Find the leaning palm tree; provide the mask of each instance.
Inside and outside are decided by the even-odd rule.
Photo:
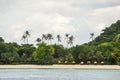
[[[58,33],[57,37],[58,45],[60,41],[61,43],[61,37]]]

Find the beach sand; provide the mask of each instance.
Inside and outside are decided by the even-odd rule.
[[[0,69],[20,69],[18,68],[23,69],[39,69],[37,68],[44,69],[48,69],[46,68],[55,69],[120,69],[120,66],[118,65],[0,65]]]

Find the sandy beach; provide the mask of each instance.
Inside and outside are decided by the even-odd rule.
[[[38,68],[43,69],[41,68],[46,68],[55,69],[53,68],[58,69],[120,69],[120,66],[118,65],[0,65],[0,69],[20,69],[18,68],[25,69],[32,69],[36,68],[36,69]]]

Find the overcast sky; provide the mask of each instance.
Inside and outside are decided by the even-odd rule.
[[[94,32],[97,37],[100,33],[102,29],[111,25],[111,23],[113,23],[120,19],[120,0],[0,0],[0,36],[4,38],[6,41],[7,42],[13,42],[22,43],[22,41],[20,41],[23,34],[26,30],[29,30],[31,34],[30,41],[32,43],[34,43],[36,38],[41,36],[41,34],[51,33],[55,36],[58,34],[65,35],[63,34],[68,33],[74,36],[75,37],[74,44],[81,44],[90,41],[90,37],[89,33]],[[62,37],[63,39],[64,41],[64,37]]]

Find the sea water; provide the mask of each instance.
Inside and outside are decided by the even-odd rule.
[[[90,70],[74,69],[0,69],[0,80],[120,80],[120,70]]]

